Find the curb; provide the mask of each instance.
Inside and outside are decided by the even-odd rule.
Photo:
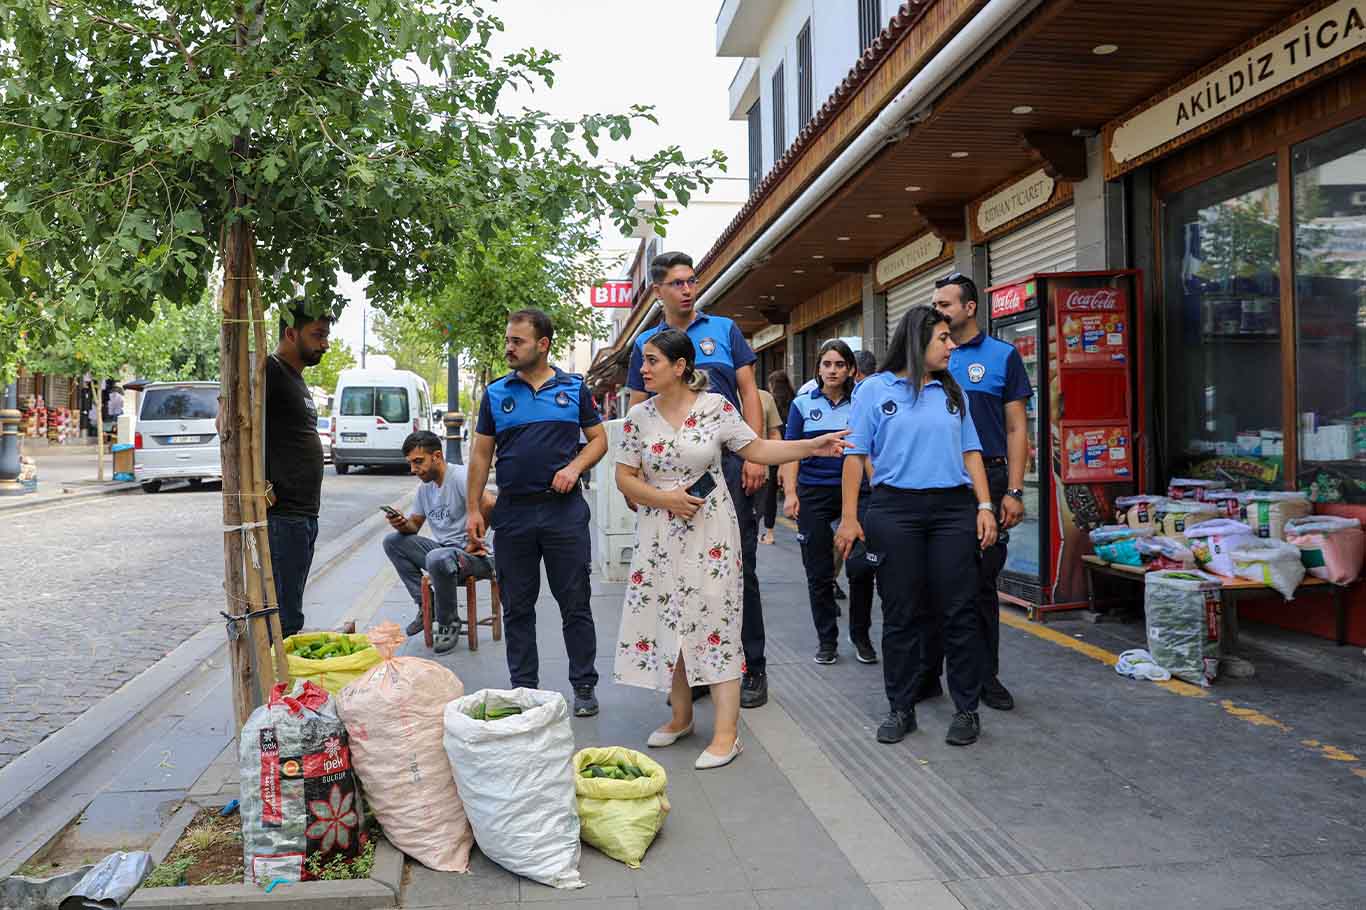
[[[221,621],[213,621],[68,725],[23,754],[0,771],[0,857],[0,877],[9,874],[81,812],[105,786],[101,783],[90,788],[74,787],[84,801],[73,811],[58,812],[65,817],[59,823],[44,793],[88,757],[105,746],[108,741],[135,722],[144,727],[154,718],[142,716],[160,700],[226,648]],[[388,523],[380,513],[364,519],[333,542],[316,559],[307,583],[315,583],[350,557]],[[45,829],[28,838],[20,838],[16,834],[34,823]],[[406,509],[414,497],[411,493],[397,504]]]
[[[136,482],[127,482],[100,489],[80,490],[66,493],[67,487],[63,485],[63,494],[32,499],[24,495],[0,499],[0,512],[18,511],[71,502],[80,499],[129,493],[140,490],[141,486]]]

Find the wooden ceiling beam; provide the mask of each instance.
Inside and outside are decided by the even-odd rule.
[[[867,272],[871,263],[866,260],[833,260],[830,264],[831,270],[838,274],[862,274]]]
[[[916,212],[942,240],[952,242],[964,242],[967,238],[967,227],[965,206],[957,204],[927,204],[915,205]]]
[[[1062,180],[1075,183],[1084,180],[1087,174],[1085,140],[1069,133],[1032,130],[1021,132],[1021,138],[1025,147],[1040,160],[1046,173],[1055,180]]]
[[[759,314],[770,324],[777,325],[787,325],[790,320],[790,310],[777,307],[763,307],[758,310]]]

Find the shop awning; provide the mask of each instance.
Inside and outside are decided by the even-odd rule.
[[[902,138],[881,150],[730,286],[705,301],[708,309],[735,318],[747,334],[769,323],[765,310],[788,311],[928,229],[948,241],[968,238],[965,205],[1041,166],[1054,178],[1075,183],[1086,177],[1086,142],[1107,123],[1165,91],[1197,69],[1303,8],[1296,0],[1147,0],[1118,4],[1105,0],[1059,0],[1037,6],[943,88],[927,109],[915,113]],[[983,10],[983,4],[966,0],[932,0],[908,5],[827,102],[699,265],[703,282],[714,282],[742,257],[954,34]]]

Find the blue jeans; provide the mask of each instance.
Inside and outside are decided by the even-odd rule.
[[[478,578],[493,578],[492,560],[486,556],[472,556],[460,548],[443,546],[433,539],[416,535],[393,532],[384,538],[384,550],[414,601],[420,608],[421,600],[421,578],[424,570],[430,575],[433,592],[433,609],[435,621],[446,626],[455,623],[458,587],[469,575]]]
[[[282,632],[285,637],[298,633],[304,626],[303,596],[313,557],[318,533],[318,519],[310,517],[268,514],[268,534],[275,588]]]

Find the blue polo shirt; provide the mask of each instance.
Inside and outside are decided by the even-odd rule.
[[[971,404],[965,401],[968,414],[954,414],[947,409],[948,400],[942,384],[936,380],[927,383],[916,397],[907,380],[889,372],[882,372],[869,377],[861,386],[853,404],[846,454],[868,455],[873,463],[873,484],[905,489],[942,489],[971,485],[962,454],[982,449],[971,413]]]
[[[757,358],[737,325],[728,318],[703,312],[697,314],[686,331],[695,348],[695,366],[706,370],[710,380],[709,391],[722,395],[743,412],[743,408],[738,396],[737,370],[755,362]],[[667,327],[667,323],[662,322],[637,336],[631,355],[626,385],[630,390],[646,392],[640,371],[643,360],[643,346],[653,336]]]
[[[990,458],[1006,457],[1007,453],[1004,413],[1004,405],[1010,402],[1029,399],[1033,393],[1022,357],[1014,345],[980,332],[974,339],[956,348],[950,355],[949,371],[970,399],[970,408],[980,441],[983,456]]]
[[[537,390],[515,373],[508,374],[489,384],[482,399],[476,429],[477,433],[494,437],[496,441],[498,489],[516,496],[550,491],[554,475],[574,458],[580,445],[580,429],[601,424],[601,416],[582,378],[555,368],[554,376]]]
[[[808,439],[848,428],[852,407],[851,399],[846,397],[837,404],[830,401],[819,387],[795,398],[789,412],[784,438],[788,440]],[[841,482],[843,458],[819,456],[802,459],[799,465],[798,483],[803,485],[838,486]]]

